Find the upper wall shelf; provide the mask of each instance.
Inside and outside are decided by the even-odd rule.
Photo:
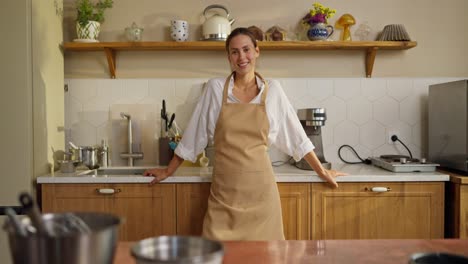
[[[108,42],[88,43],[68,42],[63,45],[65,51],[83,52],[94,51],[104,51],[106,55],[110,74],[112,79],[116,77],[116,67],[115,60],[117,51],[129,51],[168,50],[203,51],[221,51],[225,49],[225,42],[202,41],[188,42],[179,42],[169,41],[167,42]],[[412,48],[416,46],[417,42],[411,41],[407,42],[385,41],[353,41],[349,42],[339,41],[278,41],[276,42],[258,42],[261,50],[363,50],[366,54],[365,62],[366,72],[366,77],[371,78],[376,54],[377,50],[404,50]]]

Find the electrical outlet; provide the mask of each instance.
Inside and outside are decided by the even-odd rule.
[[[387,139],[388,144],[392,144],[395,142],[391,140],[391,137],[394,135],[399,136],[399,132],[395,130],[390,130],[389,132],[388,130]]]

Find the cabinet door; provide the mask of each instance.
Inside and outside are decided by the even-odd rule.
[[[446,199],[445,210],[446,214],[445,219],[445,232],[446,238],[457,238],[464,239],[468,238],[468,184],[464,183],[459,183],[449,182],[446,186]]]
[[[310,212],[310,184],[304,183],[279,183],[278,186],[280,194],[281,203],[283,219],[283,223],[285,238],[288,240],[308,240],[310,232],[309,214]]]
[[[312,212],[311,216],[312,230],[312,239],[428,239],[443,238],[443,221],[444,211],[443,207],[444,197],[444,183],[341,183],[339,188],[331,189],[323,183],[312,184]],[[373,192],[371,187],[386,187],[390,189],[385,192]]]
[[[124,219],[119,231],[119,239],[122,241],[135,241],[150,237],[162,235],[175,235],[175,186],[172,184],[159,184],[155,185],[141,184],[115,184],[113,188],[117,191],[113,200],[113,213]]]
[[[112,196],[102,194],[98,193],[100,189],[112,189],[111,185],[107,184],[43,184],[41,188],[42,194],[42,210],[44,213],[53,212],[99,212],[110,213],[112,204]]]
[[[177,190],[177,235],[193,235],[198,236],[202,234],[203,221],[207,208],[208,199],[210,192],[210,183],[196,183],[192,184],[179,184],[176,186]]]

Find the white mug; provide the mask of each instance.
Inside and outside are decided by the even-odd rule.
[[[171,20],[171,27],[177,29],[183,29],[188,30],[188,22],[184,20]]]
[[[182,42],[187,41],[188,37],[188,33],[183,31],[181,32],[171,32],[171,35],[172,39],[178,42]]]
[[[189,33],[189,29],[188,22],[184,20],[171,20],[171,38],[176,41],[179,42],[187,41]]]

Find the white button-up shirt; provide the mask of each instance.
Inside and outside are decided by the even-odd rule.
[[[269,131],[268,140],[269,145],[273,145],[278,149],[291,156],[297,161],[314,149],[314,146],[306,134],[299,120],[296,112],[290,103],[279,82],[275,80],[267,80],[269,88],[266,98],[266,110],[270,126]],[[177,155],[185,160],[196,162],[198,154],[202,152],[208,144],[213,146],[216,125],[222,104],[223,91],[226,78],[215,78],[209,80],[205,86],[205,89],[194,111],[187,127],[175,151]],[[233,95],[234,79],[232,76],[228,88],[228,103],[237,103],[241,102]],[[260,88],[260,93],[249,103],[258,104],[261,102],[261,96],[264,91],[264,84],[261,79],[257,76],[257,83]],[[239,126],[256,124],[239,123]]]

